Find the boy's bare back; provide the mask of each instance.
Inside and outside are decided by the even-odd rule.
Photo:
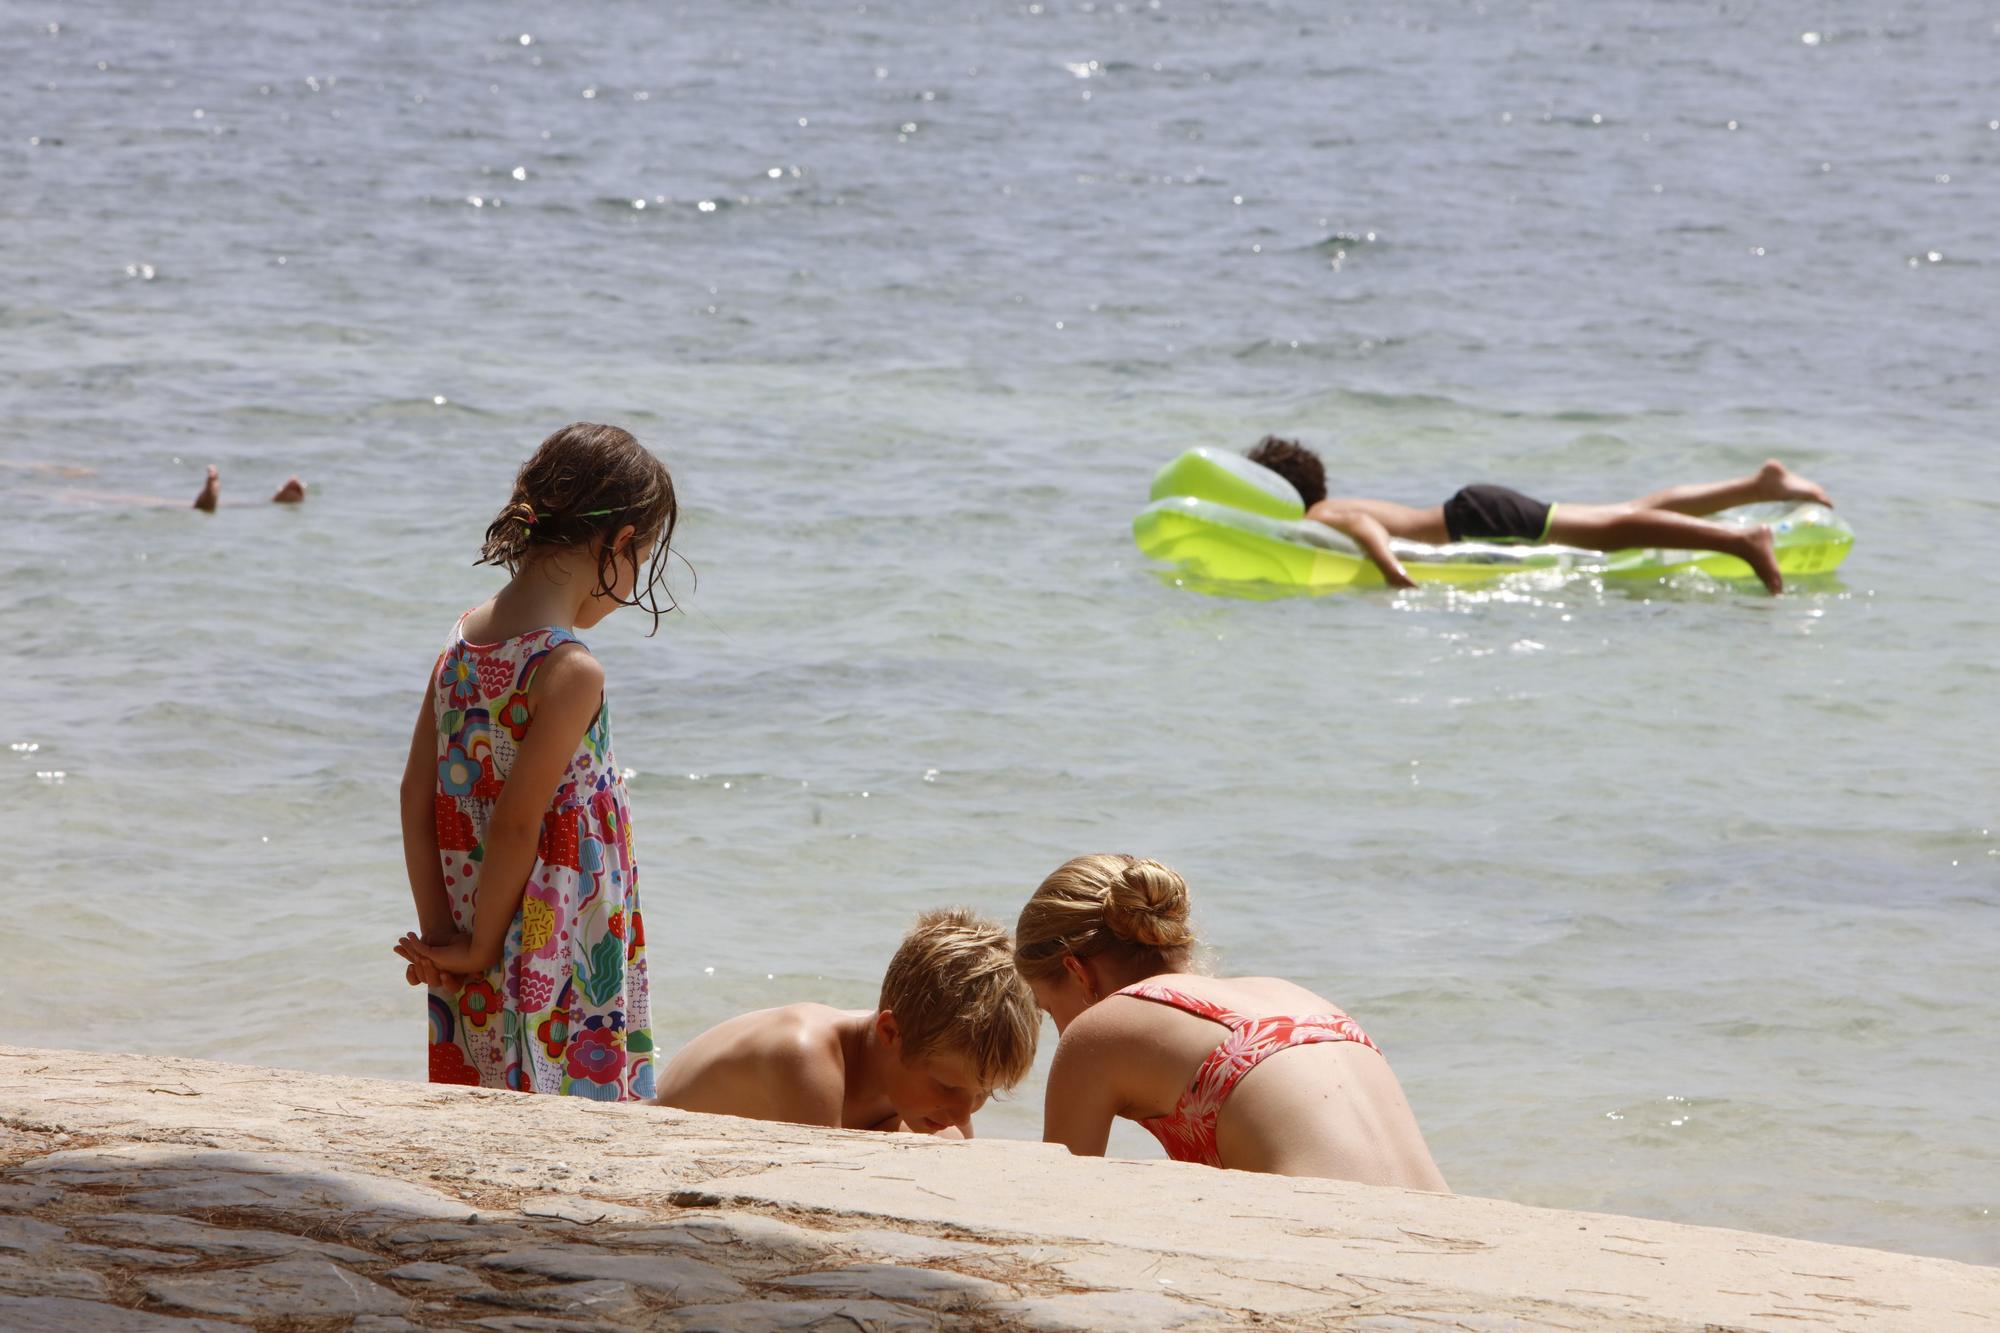
[[[892,1107],[847,1107],[848,1059],[844,1038],[874,1017],[871,1011],[848,1011],[808,1002],[755,1011],[732,1018],[700,1034],[672,1058],[661,1074],[655,1102],[685,1110],[844,1128],[890,1128],[881,1121],[895,1118]]]
[[[1390,501],[1355,497],[1328,497],[1312,505],[1306,512],[1307,518],[1351,534],[1356,519],[1363,516],[1374,519],[1391,537],[1432,544],[1443,544],[1448,540],[1442,505],[1418,508]]]
[[[658,1074],[656,1103],[686,1110],[849,1129],[906,1130],[948,1137],[972,1137],[971,1118],[996,1087],[1013,1087],[1032,1065],[1038,1019],[1032,994],[1013,967],[1010,942],[1004,929],[965,908],[922,913],[889,962],[876,1010],[845,1010],[810,1002],[760,1010],[725,1021],[690,1041]]]

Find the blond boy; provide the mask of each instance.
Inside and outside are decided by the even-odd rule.
[[[1039,1023],[1033,995],[1014,969],[1009,938],[1001,926],[959,907],[923,913],[889,962],[875,1010],[843,1010],[809,1002],[756,1011],[723,1022],[689,1041],[660,1072],[656,1103],[681,1109],[832,1127],[896,1130],[971,1138],[971,1116],[995,1089],[1013,1087],[1033,1062]]]

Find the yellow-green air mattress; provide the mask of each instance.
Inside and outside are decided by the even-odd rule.
[[[1203,580],[1301,590],[1384,587],[1382,574],[1351,540],[1334,528],[1306,519],[1298,493],[1285,478],[1232,452],[1199,448],[1182,453],[1154,476],[1151,504],[1134,518],[1134,536],[1143,553]],[[1719,579],[1753,579],[1753,571],[1739,558],[1714,552],[1656,549],[1600,552],[1565,546],[1464,542],[1438,546],[1393,539],[1392,548],[1414,581],[1473,586],[1520,573],[1581,571],[1609,578],[1658,578],[1697,569]],[[1841,565],[1855,539],[1851,528],[1830,510],[1818,504],[1782,502],[1744,506],[1713,516],[1713,522],[1770,525],[1779,566],[1786,576],[1828,573]]]

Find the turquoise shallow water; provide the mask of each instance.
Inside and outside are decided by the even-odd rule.
[[[627,612],[594,633],[632,786],[664,1045],[741,1008],[808,997],[863,1005],[901,928],[921,906],[963,900],[1009,919],[1042,873],[1081,850],[1139,850],[1183,869],[1220,967],[1293,976],[1347,1005],[1389,1053],[1457,1189],[2000,1262],[1999,825],[1992,572],[1999,564],[1993,309],[2000,300],[2000,32],[1977,5],[1823,6],[1810,16],[1638,4],[1414,5],[1335,19],[1303,4],[800,5],[297,5],[240,13],[20,5],[0,33],[7,235],[0,388],[0,817],[10,1039],[421,1077],[423,1017],[386,948],[407,922],[393,793],[423,671],[455,615],[493,586],[469,561],[520,457],[573,417],[625,422],[669,459],[685,496],[681,614],[649,641]],[[1146,568],[1126,528],[1154,467],[1189,444],[1247,445],[1266,430],[1302,432],[1348,490],[1422,502],[1487,478],[1579,501],[1744,470],[1776,452],[1832,488],[1861,540],[1841,576],[1771,602],[1733,587],[1560,585],[1251,603],[1197,596]],[[1040,1077],[981,1118],[988,1133],[1037,1133]],[[226,507],[211,519],[183,509],[207,462],[222,466]],[[256,503],[293,470],[315,490],[298,511]]]

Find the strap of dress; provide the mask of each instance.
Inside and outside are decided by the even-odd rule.
[[[541,666],[555,649],[568,643],[576,643],[588,650],[579,638],[568,631],[552,627],[531,632],[546,636],[545,641],[534,647],[523,664],[518,689],[524,693],[530,689]]]
[[[1233,1031],[1246,1021],[1243,1016],[1222,1006],[1168,986],[1142,982],[1127,987],[1115,993],[1168,1006],[1220,1024]]]

